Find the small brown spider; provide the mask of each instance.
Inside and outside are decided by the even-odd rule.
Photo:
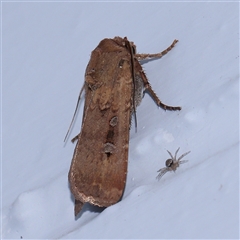
[[[183,157],[190,153],[190,151],[183,154],[177,159],[176,158],[178,152],[180,148],[180,147],[176,150],[174,158],[171,153],[167,150],[167,151],[171,157],[171,159],[167,159],[165,163],[166,167],[164,168],[159,169],[157,172],[159,172],[159,173],[156,178],[159,180],[160,180],[163,175],[167,172],[169,171],[173,171],[175,172],[176,170],[180,165],[181,164],[185,163],[189,160],[184,160],[180,161]]]

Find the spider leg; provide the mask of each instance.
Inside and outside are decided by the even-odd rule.
[[[171,157],[171,159],[174,159],[170,151],[167,150],[167,151]]]
[[[170,168],[165,167],[167,168],[163,168],[157,171],[159,172],[159,173],[156,178],[159,180],[160,180],[163,175],[170,170],[168,169]]]
[[[182,164],[188,162],[188,160],[183,160],[178,162],[180,163],[178,164]]]
[[[187,152],[181,155],[178,160],[179,161],[185,156],[191,152],[190,150],[189,152]]]
[[[176,150],[174,160],[176,160],[176,157],[178,152],[180,148],[180,147]]]

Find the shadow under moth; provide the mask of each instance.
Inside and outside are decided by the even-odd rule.
[[[163,104],[157,96],[151,87],[139,61],[144,59],[159,58],[166,54],[177,44],[177,39],[165,50],[160,53],[154,54],[137,54],[135,45],[126,38],[116,37],[112,39],[103,39],[93,51],[85,73],[85,82],[83,88],[85,91],[85,102],[80,135],[76,136],[77,142],[69,172],[70,189],[75,199],[75,216],[80,212],[84,203],[88,202],[91,204],[102,207],[107,207],[116,203],[121,199],[125,186],[128,161],[129,135],[132,115],[136,123],[136,108],[140,103],[143,96],[143,92],[147,91],[151,96],[158,106],[166,110],[181,110],[181,107],[174,107]]]

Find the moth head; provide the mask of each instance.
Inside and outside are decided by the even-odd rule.
[[[128,41],[127,37],[124,37],[125,42],[128,42],[129,42],[129,44],[132,49],[132,53],[135,54],[136,54],[136,44],[135,46],[134,42]],[[125,43],[125,47],[126,46],[128,45]]]
[[[128,41],[127,37],[122,38],[120,37],[114,37],[113,41],[114,40],[118,45],[125,47],[126,46],[126,42],[128,42]]]
[[[124,47],[129,48],[129,46],[131,47],[133,54],[136,54],[136,44],[135,46],[134,42],[129,41],[127,38],[127,37],[122,38],[120,37],[115,37],[114,40],[118,44]]]

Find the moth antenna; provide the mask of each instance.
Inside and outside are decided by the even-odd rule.
[[[125,38],[127,49],[128,47],[130,52],[131,58],[131,69],[133,81],[133,110],[135,125],[135,132],[137,132],[137,118],[136,113],[135,98],[135,76],[134,61],[134,56],[133,49],[130,43],[125,36],[124,40]]]
[[[73,124],[73,122],[75,118],[79,104],[81,97],[82,93],[84,89],[85,84],[84,83],[81,89],[78,97],[77,104],[75,109],[74,114],[72,118],[71,122],[65,137],[64,139],[64,143],[65,142],[69,134],[71,128]]]

